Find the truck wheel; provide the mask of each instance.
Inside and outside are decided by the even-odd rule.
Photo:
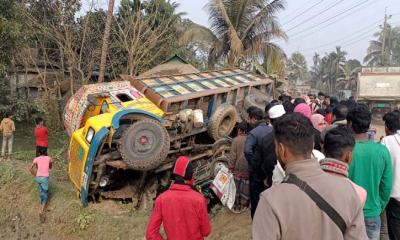
[[[222,138],[214,142],[212,149],[213,153],[213,158],[217,158],[219,157],[228,155],[228,154],[231,150],[232,140],[230,140],[226,138]]]
[[[157,168],[166,158],[170,147],[170,141],[168,132],[158,121],[150,119],[144,119],[134,123],[128,128],[123,133],[119,143],[119,150],[122,157],[131,169],[136,170],[149,170]]]
[[[251,95],[246,96],[244,100],[244,109],[247,110],[248,108],[253,106],[256,107],[261,108],[259,109],[264,110],[269,101],[269,100],[268,96],[260,94],[249,94]]]
[[[211,177],[214,179],[217,175],[219,171],[220,171],[222,167],[224,167],[228,168],[229,164],[229,160],[226,156],[222,156],[217,158],[212,162],[211,169]]]
[[[237,113],[236,109],[233,105],[227,104],[223,104],[218,107],[211,118],[208,125],[208,132],[209,136],[216,140],[220,139],[230,134],[235,126],[237,122]]]

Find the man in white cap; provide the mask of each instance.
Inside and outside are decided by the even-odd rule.
[[[262,145],[261,157],[262,161],[262,167],[265,174],[266,178],[265,184],[269,187],[274,183],[278,181],[284,177],[284,172],[282,168],[277,161],[277,157],[275,151],[275,146],[274,142],[273,133],[270,133],[263,138]],[[272,125],[286,113],[283,105],[279,104],[280,105],[275,105],[269,108],[267,113],[270,121]]]

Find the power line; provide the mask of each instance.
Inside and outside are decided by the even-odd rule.
[[[307,51],[319,49],[326,46],[332,46],[333,44],[343,46],[341,45],[345,45],[353,41],[357,41],[355,40],[360,38],[358,37],[365,37],[366,35],[370,36],[371,32],[375,31],[377,27],[375,24],[383,20],[378,20],[370,25],[358,30],[350,35],[347,36],[340,39],[335,40],[330,42],[313,48],[309,48],[304,50],[298,50],[301,51]],[[396,23],[388,23],[391,24],[396,24],[399,22],[394,22]],[[342,41],[345,40],[346,38],[346,41]]]
[[[353,38],[341,43],[336,45],[343,47],[347,47],[355,44],[367,39],[371,38],[371,31],[376,30],[374,29],[371,30],[367,32],[357,36],[358,37]],[[305,54],[305,56],[310,56],[316,52],[317,52],[319,51],[315,51],[313,52],[308,53],[310,54]],[[330,49],[327,48],[325,49],[318,52],[320,52],[326,51]],[[390,23],[393,24],[399,24],[400,22],[396,22],[394,23]]]
[[[284,26],[296,19],[304,14],[310,10],[324,1],[325,0],[320,0],[320,1],[314,4],[308,8],[304,10],[304,11],[297,15],[292,18],[286,22],[281,25]]]
[[[339,4],[345,0],[340,0],[338,1],[337,1],[333,4],[323,10],[304,20],[298,24],[291,28],[287,30],[287,32],[294,29],[303,24],[318,16],[327,11],[331,9]]]
[[[334,44],[338,42],[340,42],[348,38],[352,38],[356,35],[361,32],[364,32],[365,30],[370,31],[371,27],[375,29],[376,28],[376,24],[382,21],[381,19],[378,20],[370,24],[369,25],[359,29],[351,34],[341,38],[335,40],[321,45],[316,46],[316,47],[305,49],[302,51],[307,51],[309,50],[316,49]]]
[[[351,10],[357,7],[361,6],[361,7],[352,11],[345,15],[341,18],[327,24],[307,34],[308,35],[312,33],[314,33],[327,28],[328,27],[344,19],[347,17],[351,16],[355,13],[358,12],[364,8],[371,5],[372,4],[376,3],[376,1],[370,2],[369,4],[362,6],[361,5],[367,1],[370,1],[368,0],[367,0],[362,3],[356,6],[353,6],[352,9],[347,9],[350,10]],[[290,37],[296,36],[302,33],[308,32],[308,31],[313,29],[324,23],[329,21],[330,20],[339,16],[346,12],[343,12],[339,14],[330,18],[329,20],[325,20],[322,22],[318,23],[318,24],[311,27],[302,31],[297,32],[291,35]],[[306,35],[300,35],[297,39],[302,37]]]
[[[364,33],[361,35],[357,36],[357,37],[339,44],[340,43],[334,45],[336,46],[345,47],[361,41],[370,37],[371,35],[371,30],[368,32]],[[331,47],[322,49],[323,50],[318,50],[310,51],[304,54],[306,56],[310,56],[314,54],[314,53],[323,52],[329,51],[332,47],[331,45]],[[375,30],[374,28],[373,30]]]

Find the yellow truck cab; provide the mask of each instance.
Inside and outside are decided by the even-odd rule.
[[[65,128],[70,137],[68,173],[71,181],[80,197],[83,204],[87,204],[87,196],[90,183],[92,169],[95,158],[102,154],[98,150],[119,148],[117,141],[113,140],[114,135],[117,135],[121,121],[134,121],[133,119],[141,121],[148,119],[151,124],[158,125],[158,128],[162,129],[164,112],[133,87],[127,82],[113,82],[107,83],[88,85],[84,86],[75,94],[71,97],[66,106],[64,117]],[[147,138],[156,137],[156,135],[144,132],[137,141],[141,143],[151,144]],[[141,133],[141,131],[136,131],[136,133]]]

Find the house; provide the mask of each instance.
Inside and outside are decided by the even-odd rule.
[[[19,68],[14,72],[10,74],[10,80],[11,94],[14,95],[21,94],[33,99],[39,97],[41,92],[51,91],[60,96],[66,92],[70,89],[70,81],[68,75],[64,73],[57,69],[50,69],[43,66],[36,66],[35,68],[31,67],[23,68]]]
[[[179,56],[175,54],[175,55],[171,57],[164,62],[147,71],[140,74],[139,77],[149,77],[160,76],[171,75],[184,74],[199,73],[200,71],[183,59]]]
[[[21,55],[15,63],[15,66],[9,69],[8,73],[9,77],[11,94],[15,96],[25,96],[32,99],[39,98],[42,92],[51,91],[59,96],[68,91],[70,88],[71,83],[69,74],[65,72],[56,64],[39,58],[39,49],[34,48],[23,49]]]

